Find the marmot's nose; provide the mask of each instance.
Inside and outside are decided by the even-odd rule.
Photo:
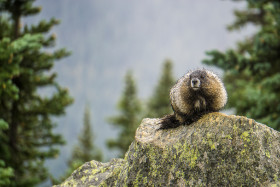
[[[192,82],[195,86],[196,85],[198,81],[196,80],[192,80]]]
[[[194,87],[199,87],[200,86],[200,82],[199,79],[195,78],[191,80],[191,86]]]

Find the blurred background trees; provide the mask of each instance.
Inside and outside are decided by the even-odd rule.
[[[90,118],[90,109],[88,105],[86,105],[84,113],[83,128],[78,137],[78,143],[74,148],[72,152],[72,155],[69,161],[69,166],[73,166],[80,165],[76,163],[78,163],[82,164],[91,160],[103,161],[102,160],[102,154],[100,150],[94,143],[95,138],[94,134],[92,130],[92,126]]]
[[[125,85],[122,95],[118,103],[117,107],[119,114],[115,116],[108,118],[108,122],[120,130],[119,134],[117,139],[108,139],[107,144],[108,148],[113,149],[118,149],[120,152],[119,157],[123,157],[132,141],[134,140],[135,131],[141,121],[141,110],[142,108],[140,100],[138,97],[136,84],[133,75],[132,71],[128,71],[124,79]]]
[[[170,103],[169,97],[169,93],[171,88],[175,83],[175,79],[173,73],[173,64],[171,60],[166,60],[163,64],[163,66],[161,74],[158,82],[151,97],[149,99],[147,105],[147,111],[145,117],[157,118],[162,117],[165,115],[172,113],[172,109]]]
[[[95,138],[95,134],[92,129],[92,126],[90,118],[90,108],[87,104],[84,111],[83,128],[78,137],[78,144],[73,147],[71,156],[67,164],[68,164],[68,168],[63,176],[58,179],[54,177],[52,177],[52,183],[54,184],[58,184],[62,182],[72,174],[72,172],[82,165],[86,162],[88,162],[92,160],[101,161],[103,160],[103,156],[101,150],[96,146],[94,142]]]
[[[48,178],[49,174],[43,162],[49,158],[55,158],[58,154],[58,149],[55,145],[62,145],[64,142],[60,134],[53,134],[53,129],[56,125],[50,117],[64,115],[65,108],[74,101],[69,95],[67,89],[62,88],[55,80],[57,74],[50,72],[54,64],[54,61],[70,55],[65,49],[49,50],[45,48],[53,47],[55,42],[55,35],[46,35],[53,26],[59,23],[55,18],[48,21],[44,20],[40,21],[39,24],[30,26],[26,25],[22,27],[20,18],[38,14],[42,8],[32,6],[33,0],[1,0],[0,5],[0,87],[0,118],[1,122],[0,127],[0,167],[5,167],[6,177],[10,177],[13,170],[13,174],[9,181],[6,179],[2,182],[2,171],[0,181],[5,185],[18,186],[33,186],[40,183]],[[47,96],[42,96],[39,91],[44,88],[52,89]]]
[[[227,28],[231,31],[238,30],[243,28],[250,24],[256,25],[258,29],[255,34],[238,43],[235,49],[230,49],[224,52],[214,50],[207,53],[209,57],[204,62],[209,65],[213,65],[224,70],[224,81],[229,95],[228,108],[234,108],[237,115],[243,115],[254,119],[270,126],[275,129],[280,130],[280,56],[280,1],[276,0],[249,0],[247,9],[241,11],[239,10],[235,11],[236,21]]]
[[[172,113],[172,109],[170,105],[169,98],[169,94],[170,88],[174,85],[175,81],[172,70],[173,70],[173,64],[171,60],[167,60],[163,62],[163,66],[161,74],[158,82],[151,97],[149,98],[147,102],[141,101],[138,97],[138,95],[135,81],[133,77],[132,71],[128,71],[125,77],[125,87],[121,98],[116,108],[119,110],[119,115],[110,117],[108,120],[109,122],[120,130],[119,135],[117,139],[109,139],[107,142],[108,147],[112,149],[116,149],[120,151],[120,157],[123,157],[133,140],[134,140],[135,132],[140,123],[143,118],[159,118],[165,115]]]

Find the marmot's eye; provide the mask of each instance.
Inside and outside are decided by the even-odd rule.
[[[200,78],[203,79],[205,78],[205,75],[201,75]]]

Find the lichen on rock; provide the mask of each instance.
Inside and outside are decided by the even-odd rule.
[[[102,163],[95,161],[88,162],[79,168],[63,183],[58,186],[268,186],[274,184],[279,184],[280,172],[280,133],[266,126],[246,117],[234,116],[229,116],[219,113],[212,113],[204,116],[198,121],[188,126],[181,126],[175,129],[159,130],[160,124],[160,119],[144,119],[136,132],[135,139],[129,148],[124,159],[114,159],[108,163]]]

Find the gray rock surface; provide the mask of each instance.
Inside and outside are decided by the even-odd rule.
[[[102,163],[95,161],[88,162],[79,168],[64,182],[60,186],[275,186],[279,185],[280,169],[280,133],[272,129],[265,125],[255,122],[254,120],[239,116],[229,116],[219,113],[212,113],[206,115],[198,121],[188,126],[181,126],[175,129],[161,130],[157,130],[160,125],[160,119],[144,119],[136,132],[135,140],[129,148],[124,159],[113,159],[107,163]]]

